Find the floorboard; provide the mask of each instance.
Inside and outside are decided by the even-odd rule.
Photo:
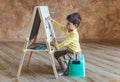
[[[59,79],[54,79],[54,77],[50,61],[47,53],[43,52],[37,52],[33,53],[32,59],[30,63],[30,69],[27,69],[27,63],[29,55],[29,51],[26,55],[24,63],[22,70],[21,76],[19,80],[16,80],[16,74],[18,69],[19,61],[20,63],[20,58],[23,53],[22,54],[22,49],[24,45],[24,43],[20,42],[0,42],[0,82],[120,82],[120,43],[110,42],[112,43],[103,43],[99,42],[95,43],[91,42],[85,42],[81,43],[81,47],[84,54],[85,54],[86,68],[86,77],[84,78],[76,78],[65,76],[59,77]],[[56,66],[59,67],[59,66],[56,60],[55,59]]]

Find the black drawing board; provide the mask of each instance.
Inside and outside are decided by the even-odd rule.
[[[30,35],[29,36],[29,40],[33,39],[34,37],[38,35],[39,28],[44,28],[44,30],[46,34],[46,36],[45,36],[49,44],[55,37],[55,36],[53,28],[51,21],[46,20],[47,17],[50,16],[48,8],[48,6],[38,6],[36,7],[35,7],[34,11],[33,20],[31,21],[33,21],[31,25],[32,25],[31,28]]]

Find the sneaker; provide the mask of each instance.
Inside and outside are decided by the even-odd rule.
[[[58,71],[58,76],[64,76],[64,72],[62,71]]]
[[[67,70],[63,72],[64,71],[59,70],[61,71],[58,71],[58,76],[67,76],[67,72],[68,74]]]

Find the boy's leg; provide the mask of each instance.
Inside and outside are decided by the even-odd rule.
[[[65,64],[59,60],[59,58],[65,55],[66,53],[67,55],[67,51],[65,50],[60,50],[62,51],[57,51],[54,53],[54,57],[57,59],[60,66],[61,70],[64,68],[61,67]]]
[[[60,65],[62,71],[65,72],[67,70],[68,66],[69,59],[67,54],[65,54],[65,55],[58,58],[58,62]],[[66,58],[67,58],[67,59],[66,60]]]
[[[67,71],[68,65],[69,60],[76,60],[76,57],[78,59],[79,58],[81,53],[76,52],[78,53],[74,52],[70,52],[67,50],[63,50],[61,51],[56,51],[54,54],[55,58],[57,59],[62,71],[65,72]]]
[[[54,53],[54,57],[58,60],[58,58],[68,53],[67,52],[66,50],[60,50],[62,51],[57,51]]]
[[[68,64],[69,60],[75,58],[71,56],[74,56],[73,53],[72,53],[67,50],[63,50],[61,51],[56,51],[54,54],[55,58],[57,59],[62,71],[65,72],[68,66]]]

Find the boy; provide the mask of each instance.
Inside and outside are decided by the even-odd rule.
[[[67,49],[65,50],[56,51],[54,54],[55,58],[57,59],[59,64],[60,64],[61,70],[62,71],[58,71],[58,75],[66,75],[67,73],[68,62],[71,60],[76,60],[80,57],[81,51],[80,45],[79,42],[79,35],[77,30],[80,24],[81,20],[81,18],[79,14],[77,13],[73,13],[69,15],[68,15],[66,19],[67,19],[67,22],[66,26],[60,24],[54,20],[50,17],[46,18],[51,21],[52,21],[53,25],[55,25],[55,26],[60,28],[61,30],[65,32],[66,38],[66,39],[55,47],[56,46],[54,46],[57,50],[63,47],[67,47]]]

